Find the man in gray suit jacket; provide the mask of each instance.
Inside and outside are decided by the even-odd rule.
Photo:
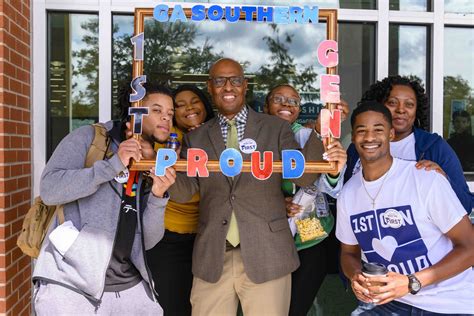
[[[245,315],[288,315],[291,287],[291,272],[298,268],[299,260],[287,219],[284,197],[281,189],[282,175],[276,172],[267,180],[258,180],[249,173],[242,173],[232,178],[219,173],[212,173],[206,178],[191,178],[180,172],[175,183],[169,190],[171,198],[178,202],[187,202],[195,192],[200,192],[199,221],[193,256],[193,270],[194,278],[191,299],[193,315],[235,315],[240,300]],[[288,123],[278,117],[257,113],[245,105],[247,82],[239,62],[225,58],[218,61],[211,67],[208,90],[218,111],[218,116],[185,136],[181,156],[186,157],[187,148],[200,148],[205,150],[210,160],[217,160],[228,145],[230,134],[237,133],[239,141],[250,138],[256,142],[258,151],[272,151],[276,160],[281,160],[281,151],[287,149],[297,149],[298,145]],[[321,160],[325,148],[313,132],[303,150],[306,160]],[[318,174],[307,174],[294,181],[301,186],[309,185],[318,178]],[[242,153],[244,160],[249,160],[251,155]],[[234,229],[234,238],[229,237]]]

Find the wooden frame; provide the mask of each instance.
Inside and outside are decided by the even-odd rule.
[[[327,22],[326,35],[328,40],[333,40],[337,41],[337,9],[319,9],[319,22]],[[306,161],[304,173],[328,173],[337,171],[337,162],[315,161]],[[145,18],[149,17],[153,17],[153,8],[136,8],[134,16],[134,36],[144,32]],[[142,160],[139,162],[133,162],[130,170],[143,171],[149,171],[155,164],[155,160]],[[144,61],[133,59],[133,78],[143,75]],[[208,160],[207,167],[210,172],[220,172],[219,161],[213,160]],[[187,171],[187,160],[179,159],[173,167],[178,171]],[[274,161],[273,168],[273,172],[282,172],[282,161]],[[250,161],[244,161],[243,164],[242,172],[251,172],[251,165]],[[337,67],[327,68],[327,74],[337,74]],[[189,19],[191,16],[191,9],[184,9],[186,15]],[[141,100],[131,105],[138,107],[142,105]],[[333,110],[333,104],[327,104],[329,109]],[[245,14],[242,12],[240,19],[245,19]],[[172,9],[170,7],[168,14],[171,15]],[[257,15],[254,12],[254,21]],[[133,127],[133,116],[131,124]],[[330,137],[329,143],[333,140]],[[134,135],[134,137],[139,137],[139,135]]]

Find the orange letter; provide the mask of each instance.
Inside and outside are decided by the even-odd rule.
[[[273,170],[273,152],[269,151],[265,151],[264,154],[263,168],[261,168],[260,157],[260,152],[258,151],[254,151],[251,156],[251,170],[254,177],[259,180],[265,180],[269,178],[272,174]]]
[[[208,155],[204,150],[197,148],[189,148],[187,151],[187,177],[197,177],[195,176],[203,177],[209,177],[209,172],[206,166],[208,159]]]

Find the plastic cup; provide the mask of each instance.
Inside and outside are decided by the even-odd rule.
[[[388,273],[388,269],[383,264],[379,263],[375,263],[371,262],[373,263],[363,263],[362,272],[362,273],[365,277],[370,278],[378,276],[384,276]],[[386,284],[387,283],[381,282],[370,282],[372,286],[376,286],[377,285],[382,286]]]

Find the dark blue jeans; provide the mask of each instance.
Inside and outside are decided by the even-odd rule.
[[[376,316],[428,316],[449,315],[445,314],[436,313],[428,311],[409,305],[397,301],[393,301],[386,304],[380,305],[369,304],[360,302],[358,308],[352,312],[351,316],[356,316],[360,315],[365,316],[371,315]],[[456,314],[456,316],[465,316],[474,315],[474,314]]]

